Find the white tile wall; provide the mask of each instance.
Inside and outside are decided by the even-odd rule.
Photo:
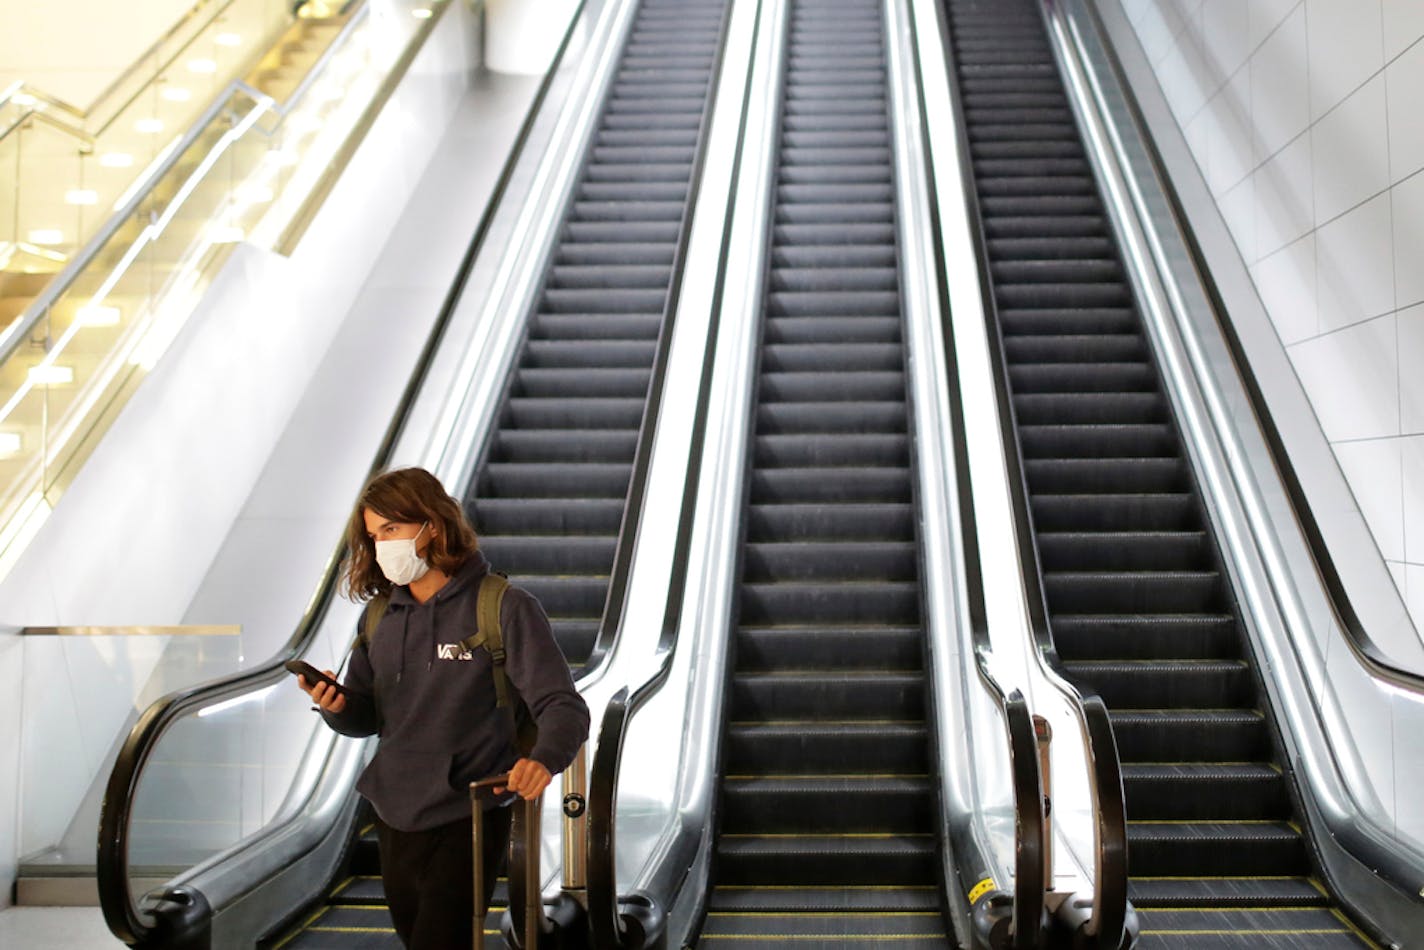
[[[1174,0],[1131,0],[1124,5],[1218,205],[1370,527],[1417,624],[1424,628],[1424,372],[1424,264],[1424,8],[1420,0],[1211,0],[1184,5]]]

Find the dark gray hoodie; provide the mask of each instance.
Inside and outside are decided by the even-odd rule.
[[[332,729],[350,736],[380,735],[376,753],[358,781],[357,790],[371,802],[384,823],[403,831],[421,831],[454,821],[469,813],[468,782],[506,771],[517,759],[512,708],[497,709],[490,653],[481,647],[467,653],[452,645],[476,633],[478,584],[490,566],[478,552],[430,601],[420,605],[405,586],[397,587],[368,647],[356,645],[344,681],[349,690],[346,708],[339,714],[322,713]],[[553,637],[547,617],[534,596],[511,586],[502,597],[501,615],[507,674],[538,724],[538,740],[530,756],[556,774],[569,766],[588,733],[590,713],[573,685],[569,669]]]

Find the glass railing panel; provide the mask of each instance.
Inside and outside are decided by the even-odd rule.
[[[272,821],[293,787],[293,779],[313,742],[329,744],[331,734],[316,714],[308,711],[309,701],[292,683],[284,682],[207,708],[174,723],[147,764],[133,798],[129,842],[130,872],[135,881],[173,876],[225,850]]]
[[[5,226],[22,237],[35,230],[55,238],[45,245],[68,257],[76,253],[123,202],[124,197],[180,137],[234,81],[242,80],[281,101],[289,95],[339,32],[347,14],[318,19],[293,17],[289,0],[228,0],[199,4],[116,81],[88,110],[75,110],[29,89],[13,92],[0,107],[0,143],[23,130],[47,129],[55,141],[42,149],[26,148],[18,160],[0,163],[0,190],[20,205],[5,220]],[[0,234],[0,241],[18,238]]]
[[[90,245],[65,274],[63,286],[43,287],[45,275],[5,274],[1,286],[30,296],[9,306],[19,314],[0,334],[0,576],[14,562],[138,382],[165,352],[237,241],[283,249],[316,210],[324,191],[360,138],[356,133],[394,64],[417,47],[411,41],[430,18],[415,15],[428,7],[417,0],[403,0],[355,11],[340,38],[324,47],[284,105],[239,82],[207,110],[205,121],[161,149],[159,163],[138,197],[125,193],[116,198],[126,215],[108,220],[102,242]],[[0,142],[0,148],[37,149],[59,142],[55,154],[74,165],[93,160],[93,155],[65,154],[64,134],[39,124]],[[64,234],[49,234],[61,242],[33,250],[23,240],[11,243],[9,257],[34,262],[38,252],[52,253],[51,270],[63,263]],[[96,205],[69,207],[70,228],[84,229]]]

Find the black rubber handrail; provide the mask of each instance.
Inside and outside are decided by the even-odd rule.
[[[932,242],[940,313],[939,338],[945,355],[948,401],[952,429],[955,482],[960,529],[959,547],[965,570],[967,607],[977,673],[1005,717],[1010,743],[1010,763],[1015,806],[1015,877],[1013,893],[984,894],[971,908],[977,937],[989,947],[1013,946],[1014,950],[1027,950],[1038,945],[1044,925],[1047,835],[1041,768],[1031,711],[1020,690],[1007,695],[989,669],[992,646],[988,625],[973,486],[970,478],[963,395],[951,318],[948,269],[942,240]],[[917,94],[922,124],[921,141],[925,168],[933,168],[918,25],[912,16],[910,22]],[[980,841],[972,835],[961,835],[953,842],[961,872],[988,866]],[[929,174],[927,199],[932,234],[942,234],[937,179]],[[998,902],[1012,900],[1007,933],[999,929]],[[947,36],[938,37],[947,48]]]
[[[196,710],[284,681],[288,676],[282,664],[303,654],[312,642],[336,592],[346,550],[344,539],[333,552],[313,597],[291,637],[276,657],[250,670],[172,692],[153,702],[142,714],[122,746],[107,784],[100,817],[96,873],[101,907],[107,925],[117,938],[134,946],[147,940],[160,929],[142,918],[135,908],[128,870],[128,837],[134,796],[142,771],[160,738],[172,723]],[[514,171],[581,18],[587,0],[580,0],[553,60],[537,90],[430,333],[374,457],[370,472],[372,476],[388,466],[449,326],[478,254],[482,251],[497,210],[511,182]],[[441,13],[453,7],[454,3],[442,6]]]
[[[1098,950],[1117,950],[1123,943],[1128,916],[1127,830],[1121,767],[1107,707],[1095,691],[1076,680],[1064,669],[1055,647],[1047,616],[1046,600],[1038,558],[1014,407],[1008,389],[1006,360],[981,213],[972,170],[974,166],[966,135],[957,136],[963,194],[970,221],[982,307],[987,331],[999,426],[1004,445],[1022,579],[1033,637],[1044,661],[1070,690],[1069,699],[1077,704],[1088,734],[1097,848],[1092,915],[1084,929]],[[961,130],[967,127],[959,84],[957,58],[947,33],[942,38],[956,123]]]
[[[1424,694],[1424,677],[1391,663],[1366,632],[1347,591],[1245,349],[1179,195],[1129,82],[1094,4],[1084,4],[1123,100],[1139,135],[1156,184],[1167,203],[1180,238],[1244,388],[1252,412],[1282,482],[1294,517],[1299,525],[1331,611],[1351,651],[1373,675],[1401,689]],[[1424,897],[1418,886],[1420,868],[1373,836],[1363,833],[1354,825],[1330,829],[1343,848],[1412,901]]]
[[[618,778],[628,730],[633,717],[667,680],[680,623],[691,544],[693,516],[700,487],[700,471],[706,443],[706,422],[710,407],[711,380],[725,288],[725,273],[730,241],[732,208],[730,202],[723,223],[708,331],[703,356],[693,428],[671,567],[671,576],[657,649],[662,659],[656,671],[635,688],[622,687],[607,704],[599,726],[597,746],[590,774],[587,817],[588,825],[587,888],[589,921],[596,948],[640,946],[662,928],[666,908],[656,904],[640,905],[635,915],[620,914],[615,871],[616,841],[614,811]],[[746,134],[747,116],[745,108],[740,118],[736,150],[737,162],[728,194],[735,194],[742,173],[741,157]],[[708,122],[715,113],[717,93],[726,44],[719,47],[704,120]],[[759,1],[751,48],[755,50],[761,22]],[[723,35],[735,4],[728,2],[725,12]],[[697,158],[699,170],[705,159],[705,136]],[[754,64],[749,60],[745,82],[749,85]],[[630,939],[630,926],[636,926],[640,933]]]

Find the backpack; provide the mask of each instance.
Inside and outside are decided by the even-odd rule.
[[[477,597],[477,632],[458,642],[464,650],[472,652],[477,648],[484,648],[491,656],[497,708],[512,707],[516,734],[516,746],[522,755],[528,756],[537,741],[538,728],[528,708],[505,672],[506,653],[503,644],[500,612],[504,593],[511,586],[506,576],[500,572],[490,571],[481,579]],[[358,643],[369,650],[375,632],[389,605],[390,594],[381,594],[372,599],[367,610],[364,623],[358,633]]]

